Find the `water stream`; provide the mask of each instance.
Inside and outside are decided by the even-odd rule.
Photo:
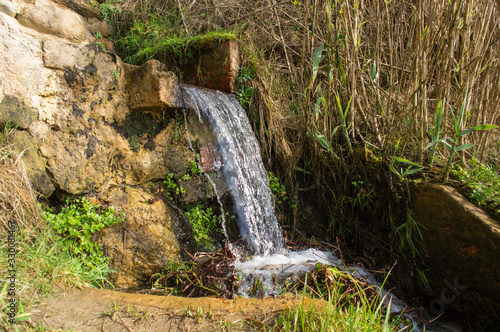
[[[229,246],[236,257],[235,268],[242,277],[239,293],[248,297],[251,283],[257,277],[260,283],[264,283],[265,295],[278,295],[281,287],[276,287],[276,279],[285,279],[311,270],[319,263],[336,266],[354,276],[362,277],[374,285],[379,285],[368,271],[356,266],[346,266],[343,261],[335,257],[331,253],[312,249],[294,252],[290,252],[285,248],[284,241],[278,222],[274,213],[274,201],[269,185],[269,179],[263,165],[258,144],[244,109],[239,104],[235,96],[218,91],[183,85],[181,85],[184,107],[195,111],[200,122],[208,121],[213,131],[217,146],[217,152],[221,159],[217,169],[223,176],[229,188],[233,201],[233,211],[241,237],[245,244],[244,248],[234,245]],[[391,298],[390,309],[394,313],[404,310],[406,304],[381,289],[381,294],[388,302]],[[409,314],[406,318],[414,322],[414,331],[420,331],[418,322]],[[226,220],[223,220],[223,227],[227,239],[229,239],[226,229]],[[190,143],[188,126],[186,121],[186,129]]]
[[[274,211],[274,203],[272,194],[269,188],[269,179],[262,162],[259,146],[244,110],[233,95],[229,95],[219,91],[204,89],[188,86],[182,86],[185,107],[196,111],[200,121],[208,121],[213,129],[217,142],[217,148],[222,164],[220,169],[229,187],[234,203],[234,213],[241,236],[249,250],[253,254],[266,256],[271,254],[285,251],[283,238]]]

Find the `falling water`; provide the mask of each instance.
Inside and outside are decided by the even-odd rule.
[[[272,286],[277,278],[287,278],[295,274],[310,271],[318,263],[336,266],[353,275],[364,278],[373,285],[380,286],[369,272],[357,266],[346,266],[343,261],[335,257],[329,252],[324,252],[313,249],[295,252],[289,252],[285,249],[284,242],[274,211],[274,203],[269,186],[269,179],[263,165],[258,144],[244,110],[234,96],[217,91],[182,85],[182,91],[185,108],[194,110],[197,114],[200,122],[208,121],[216,137],[218,153],[221,157],[221,165],[219,165],[234,201],[234,213],[243,240],[255,256],[246,261],[238,259],[234,267],[243,277],[239,293],[246,296],[251,284],[251,280],[256,276],[267,285],[265,295],[279,294]],[[393,313],[403,312],[407,305],[380,287],[381,294]],[[419,327],[422,323],[418,321],[410,314],[403,315],[412,322],[414,331],[421,331]],[[449,331],[446,329],[441,329],[423,328],[428,331]],[[189,141],[192,147],[186,122]],[[214,187],[215,183],[209,179]]]
[[[218,91],[198,88],[189,86],[182,86],[185,107],[196,111],[200,120],[208,120],[215,134],[222,163],[221,170],[228,185],[234,201],[234,212],[240,233],[248,248],[255,254],[264,256],[285,251],[283,238],[274,211],[274,202],[269,186],[269,179],[263,165],[258,144],[244,109],[240,105],[235,97]]]

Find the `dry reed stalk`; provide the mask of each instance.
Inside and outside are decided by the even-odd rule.
[[[265,85],[266,74],[260,76],[256,85],[255,111],[251,113],[259,127],[259,137],[268,155],[282,155],[286,169],[291,170],[302,160],[316,161],[322,160],[325,152],[322,146],[306,137],[311,130],[317,130],[341,155],[346,140],[340,130],[335,129],[341,124],[335,96],[339,96],[344,108],[351,99],[348,117],[348,141],[371,144],[389,153],[393,153],[394,145],[401,137],[400,155],[416,161],[426,161],[423,149],[428,142],[439,100],[445,105],[441,133],[449,137],[453,131],[452,110],[457,113],[467,89],[470,114],[463,128],[487,123],[498,124],[499,114],[500,36],[499,3],[486,0],[432,1],[366,1],[356,2],[345,0],[266,1],[262,2],[237,0],[199,1],[178,0],[184,9],[185,23],[191,33],[209,30],[238,28],[241,32],[243,49],[249,45],[258,50],[262,57],[243,52],[252,66],[274,70],[274,80],[282,80],[278,85],[290,87],[288,91],[274,89],[272,84]],[[482,160],[498,163],[500,131],[473,132],[466,137],[464,143],[474,143]],[[316,81],[312,81],[312,53],[323,42],[330,52],[322,62]],[[142,0],[139,6],[160,11],[178,7],[177,0],[160,1]],[[318,97],[326,100],[319,109],[318,117],[311,111]],[[377,79],[371,78],[372,67],[376,71]],[[306,151],[302,158],[293,151]],[[447,151],[438,151],[445,159]],[[345,69],[346,80],[340,77]],[[123,0],[130,4],[139,1]],[[297,111],[290,112],[291,104]]]

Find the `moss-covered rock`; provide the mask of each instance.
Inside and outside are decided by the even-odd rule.
[[[46,171],[47,160],[38,152],[38,147],[32,136],[27,131],[16,131],[12,136],[12,143],[17,154],[21,156],[25,166],[26,172],[33,187],[36,191],[47,197],[51,195],[56,189],[49,176]]]

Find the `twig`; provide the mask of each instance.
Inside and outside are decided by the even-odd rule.
[[[115,313],[117,317],[121,320],[122,324],[122,326],[123,326],[128,330],[126,331],[133,332],[133,331],[124,321],[118,313]]]
[[[182,7],[180,1],[181,0],[177,0],[177,2],[179,10],[183,24],[184,27],[187,34],[189,35],[189,32],[187,27],[185,18]]]

